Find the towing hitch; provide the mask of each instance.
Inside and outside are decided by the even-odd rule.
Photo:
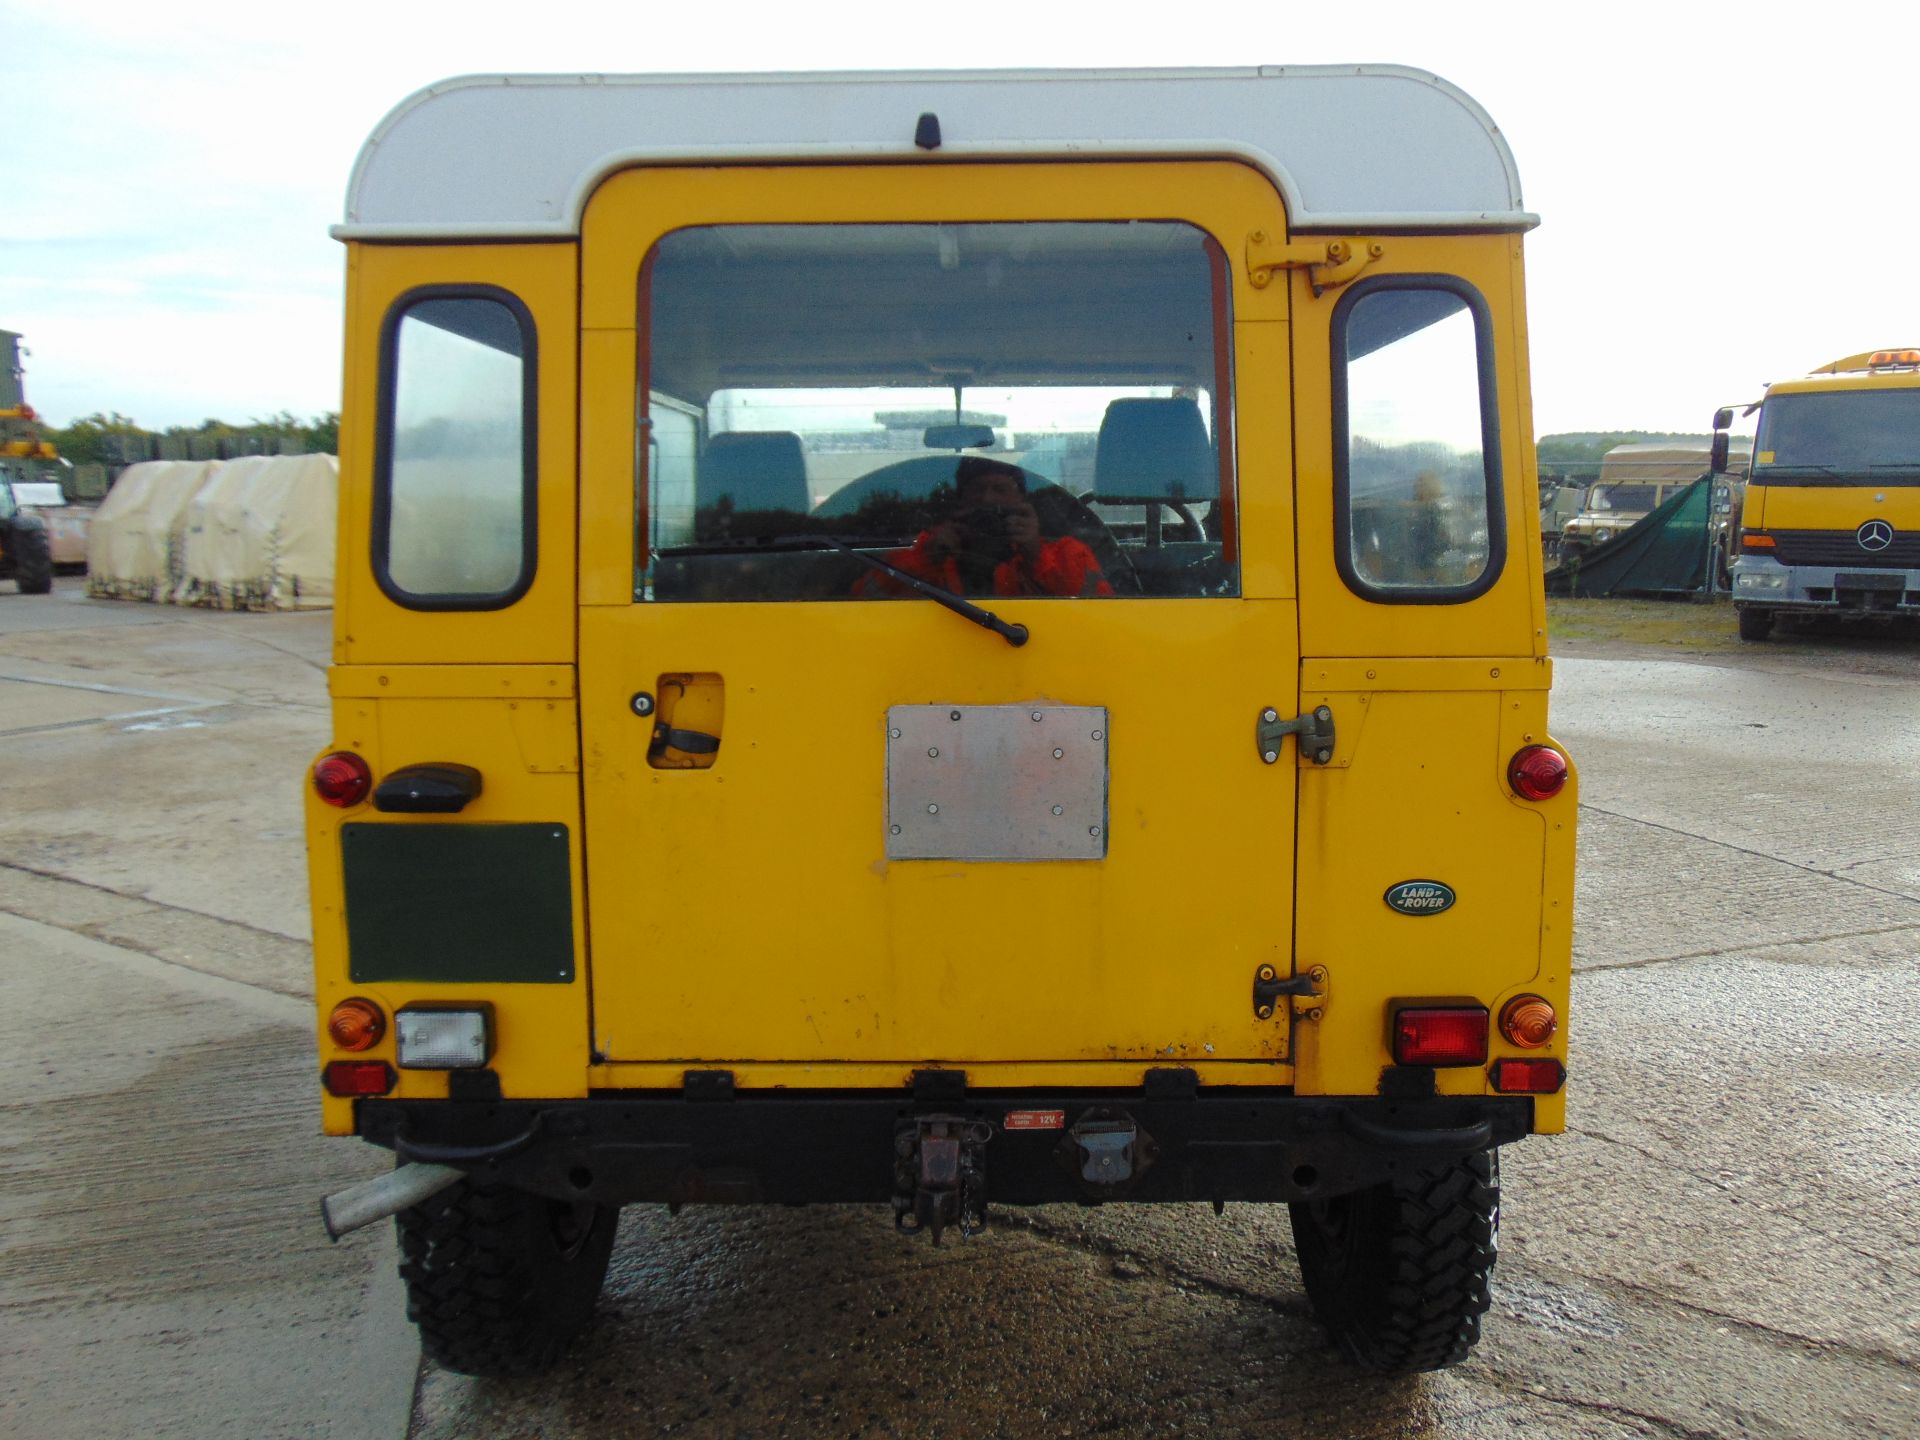
[[[947,1226],[956,1226],[964,1237],[980,1233],[985,1227],[985,1189],[984,1148],[994,1132],[990,1122],[956,1115],[919,1116],[896,1132],[896,1161],[893,1203],[896,1227],[906,1234],[929,1231],[936,1246]]]

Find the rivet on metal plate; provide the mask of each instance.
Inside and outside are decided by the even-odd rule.
[[[1057,760],[1064,757],[1064,750],[1060,748],[1055,748],[1052,753],[1054,758]]]
[[[892,728],[889,732],[890,738],[896,739],[901,738],[902,733],[900,729],[896,728]]]
[[[1038,711],[1035,711],[1030,713],[1030,719],[1035,722],[1040,722],[1042,719],[1042,713]]]
[[[940,754],[938,747],[930,747],[927,753],[930,758],[938,758]]]
[[[1099,730],[1096,730],[1091,733],[1092,740],[1099,741],[1104,739],[1103,732]]]
[[[1061,816],[1064,812],[1063,806],[1055,804],[1051,808],[1051,813],[1056,816]]]
[[[1089,835],[1097,837],[1101,832],[1099,826],[1089,827]]]
[[[930,803],[927,807],[927,813],[932,814],[937,814],[939,809],[938,805]]]
[[[955,710],[950,712],[949,719],[956,722],[961,719],[961,711]]]

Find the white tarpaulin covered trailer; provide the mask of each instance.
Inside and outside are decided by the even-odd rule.
[[[169,599],[181,576],[177,564],[188,503],[220,462],[198,461],[154,461],[136,464],[123,471],[95,513],[90,532],[88,593],[96,597],[163,601]]]
[[[337,494],[337,461],[330,455],[243,458],[225,462],[156,461],[134,465],[122,473],[95,515],[89,563],[89,595],[244,609],[326,608],[332,604]]]
[[[187,506],[180,579],[172,595],[176,603],[251,610],[287,610],[331,607],[333,600],[338,463],[332,455],[241,457],[218,466]]]

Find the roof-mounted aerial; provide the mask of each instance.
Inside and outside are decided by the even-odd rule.
[[[444,81],[409,97],[381,123],[362,150],[350,182],[340,239],[565,238],[577,235],[587,200],[606,175],[635,165],[1228,157],[1266,171],[1280,190],[1293,232],[1524,231],[1538,222],[1523,206],[1517,170],[1503,136],[1472,98],[1432,74],[1395,65],[1168,70],[637,76],[475,76]]]

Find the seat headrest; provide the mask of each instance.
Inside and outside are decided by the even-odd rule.
[[[730,432],[711,436],[698,468],[696,506],[703,510],[729,499],[734,512],[789,511],[805,516],[811,507],[803,445],[796,432]]]
[[[1157,500],[1208,500],[1217,497],[1219,486],[1217,471],[1198,402],[1188,397],[1120,399],[1109,403],[1098,435],[1093,486],[1097,499],[1141,502]]]

